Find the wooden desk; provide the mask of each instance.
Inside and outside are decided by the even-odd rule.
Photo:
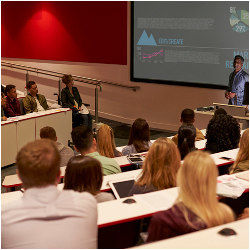
[[[146,244],[137,247],[133,247],[133,249],[249,249],[249,219],[240,220],[211,228],[199,231],[168,239]],[[236,231],[237,235],[231,236],[223,236],[217,233],[224,228],[230,228]]]
[[[65,145],[68,145],[68,140],[70,140],[70,134],[72,130],[72,110],[65,108],[58,109],[54,109],[40,112],[36,112],[28,114],[21,116],[8,118],[8,121],[1,121],[1,131],[2,135],[1,142],[2,147],[1,152],[1,167],[6,166],[15,163],[15,159],[18,151],[27,143],[35,140],[40,138],[40,129],[45,126],[49,126],[53,127],[56,131],[58,140]]]

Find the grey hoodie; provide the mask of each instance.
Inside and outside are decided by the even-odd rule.
[[[61,167],[62,167],[66,166],[70,158],[74,156],[74,154],[73,150],[69,147],[65,146],[61,143],[60,142],[56,142],[56,145],[59,151],[61,158],[60,168]]]

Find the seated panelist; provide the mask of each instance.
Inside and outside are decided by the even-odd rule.
[[[92,118],[90,113],[83,103],[77,87],[72,86],[74,85],[73,77],[70,75],[64,75],[62,78],[62,82],[67,86],[61,90],[61,96],[62,106],[65,108],[69,108],[72,110],[72,114],[73,128],[78,127],[76,126],[84,125],[91,129],[92,129]]]
[[[29,113],[43,111],[49,109],[46,99],[44,95],[38,94],[38,89],[36,83],[33,81],[29,81],[26,85],[27,91],[30,93],[23,99],[23,103],[26,114]]]
[[[10,85],[6,85],[5,92],[7,97],[6,98],[6,106],[4,109],[5,113],[7,117],[12,117],[19,116],[21,115],[20,104],[17,98],[16,87],[17,86],[13,85],[9,84]]]
[[[5,117],[4,109],[6,106],[6,100],[5,96],[3,92],[1,92],[1,121],[6,121],[7,119],[6,115]]]

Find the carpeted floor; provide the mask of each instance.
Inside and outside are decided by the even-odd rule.
[[[112,127],[114,131],[115,141],[117,147],[127,145],[129,136],[129,132],[131,127],[131,125],[126,124],[111,120],[99,117],[99,122],[107,124],[111,127]],[[160,137],[167,137],[176,134],[175,132],[171,131],[154,130],[150,130],[150,137],[153,141],[154,140]],[[16,174],[16,165],[12,164],[1,169],[1,184],[6,176]],[[2,193],[6,192],[5,188],[1,188],[1,193]]]

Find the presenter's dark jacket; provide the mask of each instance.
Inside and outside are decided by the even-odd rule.
[[[82,100],[79,93],[78,89],[76,87],[72,87],[73,97],[68,87],[66,87],[62,89],[61,94],[62,107],[67,108],[73,109],[72,110],[73,112],[77,112],[78,110],[76,106],[75,108],[75,104],[74,100],[78,103],[78,107],[81,107],[82,105]]]
[[[38,112],[37,105],[35,98],[33,97],[29,94],[23,99],[23,103],[26,115],[28,113],[34,112]],[[49,108],[47,104],[47,102],[45,96],[40,94],[37,94],[37,98],[41,106],[46,110]]]
[[[227,90],[229,92],[237,93],[236,94],[236,98],[229,99],[229,104],[232,105],[236,105],[241,106],[243,105],[244,93],[245,84],[248,82],[249,82],[249,76],[246,72],[241,69],[240,71],[235,74],[235,72],[232,72],[229,77],[229,84]]]
[[[207,228],[206,224],[195,214],[181,203],[178,203],[185,208],[187,212],[189,220],[196,228],[191,227],[186,220],[183,211],[176,203],[174,206],[167,210],[159,212],[153,215],[148,229],[148,237],[147,242],[156,241],[173,237],[193,232]]]
[[[6,100],[6,104],[5,113],[7,117],[12,117],[19,116],[21,115],[20,104],[17,98],[14,98],[12,101],[7,95]]]

